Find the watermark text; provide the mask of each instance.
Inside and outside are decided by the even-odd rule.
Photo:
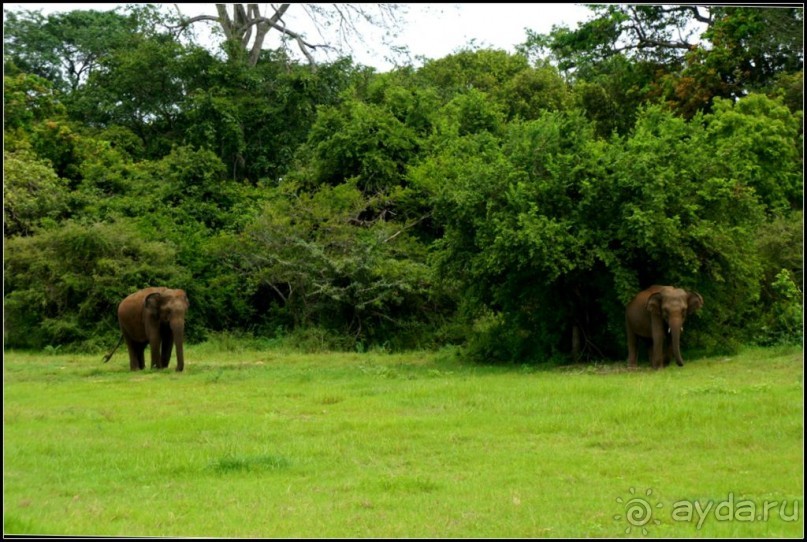
[[[639,532],[646,536],[652,527],[661,524],[666,518],[674,522],[693,522],[699,531],[707,521],[765,522],[775,518],[787,522],[797,522],[799,518],[801,504],[798,499],[765,500],[739,499],[731,491],[725,499],[693,500],[680,500],[673,502],[670,508],[658,501],[651,488],[638,493],[634,488],[630,488],[629,496],[615,499],[624,509],[622,513],[614,515],[614,520],[626,523],[625,533]]]

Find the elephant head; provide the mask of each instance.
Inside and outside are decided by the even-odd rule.
[[[700,309],[703,305],[703,299],[700,294],[669,286],[665,286],[650,295],[647,300],[646,309],[652,316],[653,326],[662,325],[670,335],[672,352],[678,366],[683,366],[683,361],[680,349],[680,339],[686,317]]]

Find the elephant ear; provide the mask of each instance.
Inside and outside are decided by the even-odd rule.
[[[160,307],[161,301],[161,295],[158,291],[154,293],[150,294],[145,298],[144,303],[145,308],[151,311],[158,311]]]
[[[657,315],[661,315],[661,309],[662,297],[661,293],[658,292],[651,295],[648,299],[646,306],[647,311],[653,313]]]
[[[695,292],[689,292],[688,295],[687,302],[688,306],[687,310],[687,314],[692,314],[697,311],[703,306],[704,302],[702,297],[699,293]]]

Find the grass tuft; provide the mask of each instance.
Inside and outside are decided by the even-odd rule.
[[[290,461],[283,457],[271,455],[241,456],[228,454],[211,463],[212,470],[218,473],[224,474],[236,472],[251,471],[249,472],[271,471],[285,469],[290,466]]]

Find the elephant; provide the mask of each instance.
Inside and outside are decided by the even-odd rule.
[[[678,366],[684,366],[680,348],[680,339],[686,317],[698,311],[704,304],[702,296],[698,293],[671,286],[653,285],[636,295],[626,308],[626,325],[628,349],[628,367],[636,367],[638,358],[637,343],[638,338],[650,339],[652,343],[650,358],[653,368],[659,369],[669,362],[670,354],[674,357]],[[670,341],[665,350],[665,340]]]
[[[184,290],[162,287],[149,287],[136,292],[125,298],[118,306],[117,314],[122,336],[111,352],[104,357],[104,364],[108,361],[122,341],[126,341],[132,371],[145,369],[144,354],[146,346],[151,346],[151,368],[168,368],[173,346],[176,345],[176,354],[177,360],[176,371],[181,372],[184,368],[184,334],[185,316],[189,306],[189,300]]]

